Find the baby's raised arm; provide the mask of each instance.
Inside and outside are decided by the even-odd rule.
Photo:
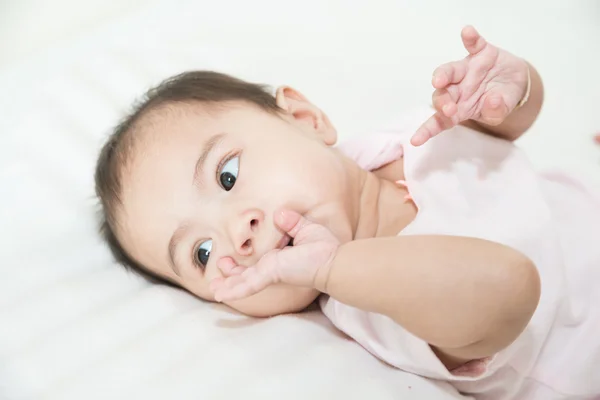
[[[464,46],[469,54],[463,59],[442,65],[433,72],[432,84],[435,89],[432,100],[436,113],[419,128],[411,140],[412,145],[421,145],[434,136],[458,124],[463,124],[480,131],[510,140],[514,140],[521,136],[535,121],[540,111],[543,101],[543,85],[540,77],[536,70],[524,60],[487,42],[472,26],[466,26],[461,35]]]

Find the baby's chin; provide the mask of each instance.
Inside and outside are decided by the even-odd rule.
[[[270,317],[282,314],[294,313],[301,312],[311,305],[320,294],[316,289],[283,284],[273,285],[258,293],[248,298],[236,301],[225,303],[230,307],[246,315],[254,317]]]

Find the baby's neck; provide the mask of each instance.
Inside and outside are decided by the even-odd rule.
[[[361,194],[359,219],[354,235],[354,239],[360,239],[376,237],[395,236],[414,220],[417,210],[413,202],[405,199],[407,190],[394,182],[404,179],[402,159],[372,172],[365,172]]]

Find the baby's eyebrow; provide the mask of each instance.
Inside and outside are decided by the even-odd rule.
[[[220,144],[225,137],[227,133],[219,133],[211,137],[205,142],[201,153],[196,163],[192,183],[199,187],[203,185],[202,178],[204,174],[205,163],[208,158],[213,150]]]

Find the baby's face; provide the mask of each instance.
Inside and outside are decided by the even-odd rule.
[[[143,124],[141,136],[134,147],[134,154],[123,176],[122,210],[118,216],[121,226],[117,234],[127,252],[137,261],[155,273],[172,281],[203,299],[214,300],[208,286],[212,279],[227,274],[217,267],[217,260],[230,256],[241,266],[252,266],[266,253],[281,245],[284,234],[274,226],[273,215],[281,207],[289,208],[327,226],[344,243],[352,238],[354,201],[348,194],[351,180],[347,172],[347,160],[328,146],[335,142],[335,131],[328,121],[317,123],[310,111],[272,115],[246,103],[232,103],[218,109],[207,110],[202,104],[177,104],[154,112]],[[248,315],[264,316],[302,310],[318,296],[316,290],[279,284],[272,286],[253,296],[228,305]]]

